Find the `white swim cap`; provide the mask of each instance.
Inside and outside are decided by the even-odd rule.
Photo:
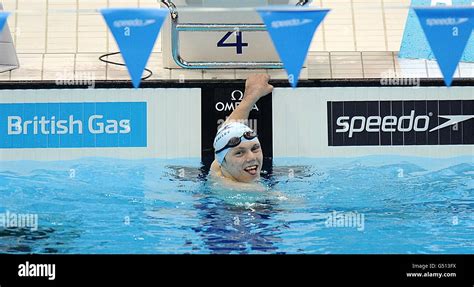
[[[259,142],[258,138],[256,137],[252,139],[246,139],[243,135],[247,132],[252,132],[253,130],[246,125],[238,122],[232,122],[222,126],[218,131],[215,138],[213,146],[215,151],[217,151],[225,147],[228,143],[231,138],[235,137],[240,138],[242,142],[252,141]],[[231,148],[229,147],[215,154],[217,162],[221,165],[226,155],[230,150]]]

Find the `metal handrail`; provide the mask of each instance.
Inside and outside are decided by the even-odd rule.
[[[295,5],[298,6],[305,6],[305,5],[310,3],[312,1],[310,0],[299,0],[299,2]]]
[[[161,0],[161,3],[169,9],[171,18],[171,42],[172,58],[178,66],[187,69],[240,69],[244,68],[261,69],[282,69],[284,65],[280,62],[268,62],[248,61],[244,62],[240,61],[232,61],[226,62],[216,61],[212,62],[208,61],[195,61],[193,62],[187,61],[181,57],[180,48],[179,33],[184,31],[189,32],[204,32],[227,31],[234,31],[238,32],[243,31],[266,31],[266,28],[264,24],[217,24],[179,23],[178,21],[179,15],[177,7],[172,0]],[[296,6],[304,6],[311,2],[311,0],[299,0]]]
[[[171,19],[173,20],[177,20],[178,16],[178,13],[177,8],[173,2],[171,1],[173,0],[161,0],[161,4],[162,2],[170,11]]]

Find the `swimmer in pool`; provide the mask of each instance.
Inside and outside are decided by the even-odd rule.
[[[235,185],[237,183],[254,183],[259,179],[263,161],[263,155],[260,143],[257,134],[242,122],[247,122],[251,110],[259,99],[271,93],[274,87],[268,83],[270,77],[265,74],[257,74],[249,77],[246,82],[245,89],[244,98],[220,128],[217,133],[214,142],[215,159],[211,166],[211,176],[222,180],[227,184]]]

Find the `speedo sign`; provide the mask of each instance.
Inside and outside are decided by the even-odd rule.
[[[358,146],[433,145],[463,145],[474,144],[474,100],[434,100],[432,101],[355,101],[327,102],[328,124],[328,146]]]
[[[103,147],[147,147],[147,110],[145,102],[88,102],[86,103],[22,103],[0,104],[0,148],[81,148],[86,147],[90,148]]]

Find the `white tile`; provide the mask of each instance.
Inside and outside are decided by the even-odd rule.
[[[101,34],[93,35],[96,37],[85,37],[84,33],[79,33],[78,49],[77,47],[77,49],[79,53],[101,53],[105,54],[107,50],[107,42],[105,37],[100,35]]]
[[[177,69],[164,69],[164,70],[169,72],[170,79],[174,80],[178,80],[181,83],[185,83],[186,81],[193,80],[202,80],[203,78],[203,70],[197,70]]]
[[[43,62],[43,74],[42,76],[43,80],[52,80],[65,79],[74,74],[75,56],[74,54],[45,54]]]
[[[82,74],[87,75],[93,73],[94,79],[99,80],[106,80],[106,64],[102,62],[97,59],[102,55],[98,54],[76,54],[75,61],[75,74]]]
[[[329,64],[330,62],[330,57],[328,52],[310,52],[308,55],[307,61],[310,65],[313,64]]]
[[[17,0],[17,6],[19,10],[24,10],[33,11],[44,12],[47,8],[47,4],[46,6],[47,0]]]
[[[426,66],[426,61],[422,59],[401,59],[397,57],[397,54],[394,54],[395,66],[397,77],[409,78],[413,77],[417,77],[424,78],[428,77]]]
[[[42,74],[43,54],[18,54],[20,64],[20,68],[15,70],[11,72],[11,80],[42,80]]]
[[[286,71],[283,69],[268,69],[267,72],[273,80],[286,80],[288,79],[288,75]],[[309,79],[309,69],[307,68],[303,68],[300,72],[299,79],[301,80],[305,80]]]
[[[139,0],[138,3],[139,7],[149,7],[156,8],[160,6],[158,2],[155,0]]]
[[[235,74],[235,78],[238,79],[247,79],[250,75],[259,73],[268,74],[266,69],[261,69],[245,70],[243,69],[236,69]],[[268,71],[270,71],[269,69]]]
[[[203,79],[210,80],[230,79],[235,79],[235,70],[231,69],[211,69],[209,70],[204,70],[203,73]]]
[[[107,67],[107,80],[130,80],[130,76],[129,75],[126,67],[119,66],[108,64]],[[146,72],[144,72],[143,76],[146,76]]]
[[[461,62],[459,65],[460,75],[461,77],[470,78],[474,78],[474,63],[465,63]]]
[[[79,0],[78,3],[79,5],[79,9],[97,9],[107,7],[107,0]]]
[[[267,72],[268,75],[270,75],[271,79],[276,80],[284,80],[288,79],[288,75],[286,71],[283,69],[268,69]]]
[[[138,0],[133,1],[125,0],[114,0],[109,2],[109,7],[138,7]]]
[[[332,77],[332,78],[336,79],[355,78],[365,78],[361,69],[356,69],[358,70],[347,70],[341,71],[333,70]]]
[[[330,79],[332,78],[331,71],[329,67],[325,68],[327,69],[308,69],[308,78],[311,79]]]
[[[16,9],[17,1],[18,0],[4,0],[0,1],[2,2],[4,9],[4,10],[8,11],[9,10],[14,10]]]
[[[381,69],[379,68],[388,69],[394,69],[394,63],[392,53],[388,52],[384,54],[381,55],[373,54],[369,52],[364,52],[362,53],[362,57],[363,65],[365,70],[370,69]]]
[[[358,52],[335,52],[331,54],[331,69],[334,77],[335,76],[341,77],[341,75],[355,75],[355,77],[359,77],[363,74],[362,69],[362,63],[361,54]]]
[[[0,73],[0,81],[9,81],[10,79],[10,71],[5,71],[7,72]]]
[[[426,75],[430,78],[443,78],[443,76],[436,61],[426,61],[428,75]],[[459,68],[457,68],[455,72],[453,77],[455,77],[455,78],[460,76]]]
[[[152,53],[149,60],[147,64],[147,68],[151,70],[153,74],[150,78],[150,79],[157,80],[167,80],[172,78],[171,75],[171,70],[169,69],[164,69],[163,67],[163,63],[162,54],[160,53]],[[190,74],[189,74],[188,75],[189,79],[190,79],[194,76]],[[202,80],[202,75],[201,78]]]
[[[355,41],[342,41],[339,39],[332,40],[330,39],[326,39],[326,50],[328,51],[335,52],[340,51],[342,52],[347,51],[355,51]]]
[[[308,55],[307,65],[308,69],[308,77],[311,79],[331,78],[331,65],[330,54],[327,52],[313,52]]]
[[[60,40],[56,39],[48,41],[47,49],[48,53],[75,53],[76,49],[75,38],[71,39],[68,44],[65,40]]]

